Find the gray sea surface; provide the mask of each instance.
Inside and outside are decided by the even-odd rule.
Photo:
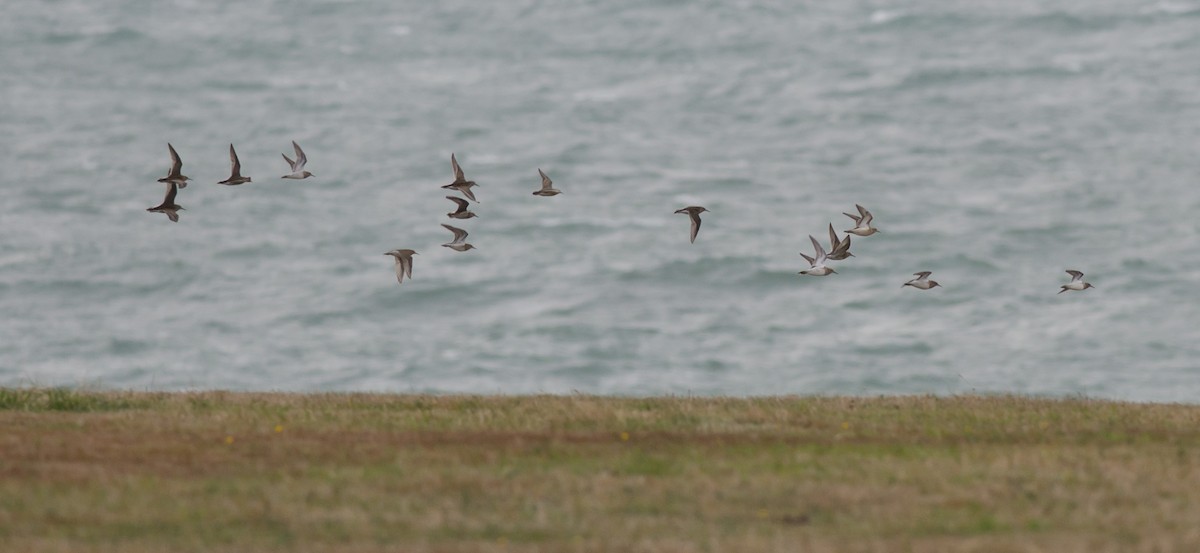
[[[7,2],[0,25],[0,385],[76,385],[144,389],[649,394],[880,394],[997,392],[1196,402],[1200,395],[1200,0],[1029,0],[770,2],[708,1],[96,1]],[[873,211],[880,234],[853,240],[852,257],[827,278],[800,276],[811,233],[826,242],[827,223],[846,230],[856,202]],[[475,220],[447,220],[451,151],[478,186]],[[179,192],[180,222],[144,210],[163,199],[170,141],[194,183]],[[293,139],[308,152],[311,180],[281,180]],[[412,280],[397,285],[388,249],[417,249]],[[235,143],[251,184],[226,188],[228,144]],[[443,221],[467,228],[476,251],[450,252]],[[1096,289],[1056,295],[1068,269],[1083,270]],[[930,270],[943,287],[924,292],[900,286],[919,270]],[[707,206],[698,240],[689,245],[686,205]],[[535,198],[540,166],[564,193]]]

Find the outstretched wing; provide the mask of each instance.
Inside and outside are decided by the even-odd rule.
[[[179,156],[171,144],[168,142],[168,146],[171,159],[171,165],[168,176],[179,176],[181,173],[182,162]]]
[[[176,183],[172,182],[173,183],[168,183],[167,189],[163,203],[164,206],[174,205],[178,191],[178,187]]]
[[[1082,272],[1075,270],[1067,270],[1066,272],[1072,277],[1071,281],[1073,282],[1078,281],[1082,279],[1084,275]]]
[[[831,245],[830,251],[838,251],[840,244],[840,242],[832,225],[830,222],[828,229]]]
[[[701,225],[701,220],[698,212],[693,211],[689,211],[688,214],[691,221],[690,232],[690,242],[694,243]]]
[[[827,257],[827,253],[817,239],[810,234],[810,240],[815,249],[816,256],[816,260],[819,264],[824,263]]]
[[[469,206],[469,202],[464,199],[452,196],[447,196],[444,198],[451,200],[457,204],[457,208],[454,213],[459,213],[463,212],[467,210]]]
[[[457,161],[454,153],[452,153],[451,160],[452,164],[452,168],[455,178],[455,183],[461,182],[465,181],[465,176],[463,171],[459,165]]]
[[[931,274],[931,271],[922,271],[920,272],[914,273],[914,276],[916,276],[918,281],[919,280],[928,278]]]
[[[442,226],[451,231],[454,235],[453,241],[450,243],[459,243],[463,242],[466,238],[468,234],[464,229],[459,228],[451,226],[446,224],[442,224]]]
[[[306,155],[298,144],[294,141],[292,141],[296,157],[294,171],[299,171],[303,169],[307,163],[307,159]]]
[[[552,188],[552,181],[539,167],[538,172],[541,177],[542,181],[542,188],[543,190]]]
[[[290,167],[293,172],[297,172],[298,168],[297,167],[297,163],[290,158],[285,154],[281,154]]]
[[[240,161],[234,149],[233,144],[230,144],[230,150],[229,148],[230,157],[232,168],[232,176],[235,177],[240,176]]]

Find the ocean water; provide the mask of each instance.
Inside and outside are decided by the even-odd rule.
[[[0,385],[76,385],[144,389],[650,394],[867,394],[1001,392],[1194,402],[1200,395],[1200,1],[865,1],[810,2],[652,1],[493,2],[64,0],[7,4],[0,31]],[[835,263],[838,275],[803,278],[809,233],[825,241],[827,223],[846,230],[855,202],[870,208],[882,233],[853,241],[854,259]],[[477,220],[447,220],[451,151],[478,187]],[[181,222],[144,211],[162,200],[170,141],[194,183],[180,192]],[[282,180],[292,139],[304,146],[315,179]],[[412,280],[398,286],[388,249],[417,249]],[[709,208],[696,244],[688,244],[688,218],[672,211],[694,203]],[[232,141],[253,184],[224,188]],[[1083,270],[1096,289],[1056,296],[1068,269]],[[453,253],[443,221],[467,228],[476,251]],[[922,269],[944,285],[926,292],[900,286]],[[565,193],[534,198],[539,166]]]

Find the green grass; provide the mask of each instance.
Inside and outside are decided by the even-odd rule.
[[[1200,532],[1200,407],[1012,397],[750,398],[608,398],[585,396],[458,396],[92,392],[63,389],[0,389],[0,551],[669,551],[1056,551],[1193,551]]]
[[[91,393],[64,388],[0,388],[0,411],[28,411],[32,412],[53,411],[78,412],[108,411],[144,407],[149,405],[149,397],[131,394]]]

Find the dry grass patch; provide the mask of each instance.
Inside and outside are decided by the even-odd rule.
[[[873,551],[1186,551],[1200,539],[1195,523],[1200,517],[1200,407],[1007,397],[761,398],[651,398],[241,394],[223,393],[142,394],[0,389],[0,549],[27,551]]]

